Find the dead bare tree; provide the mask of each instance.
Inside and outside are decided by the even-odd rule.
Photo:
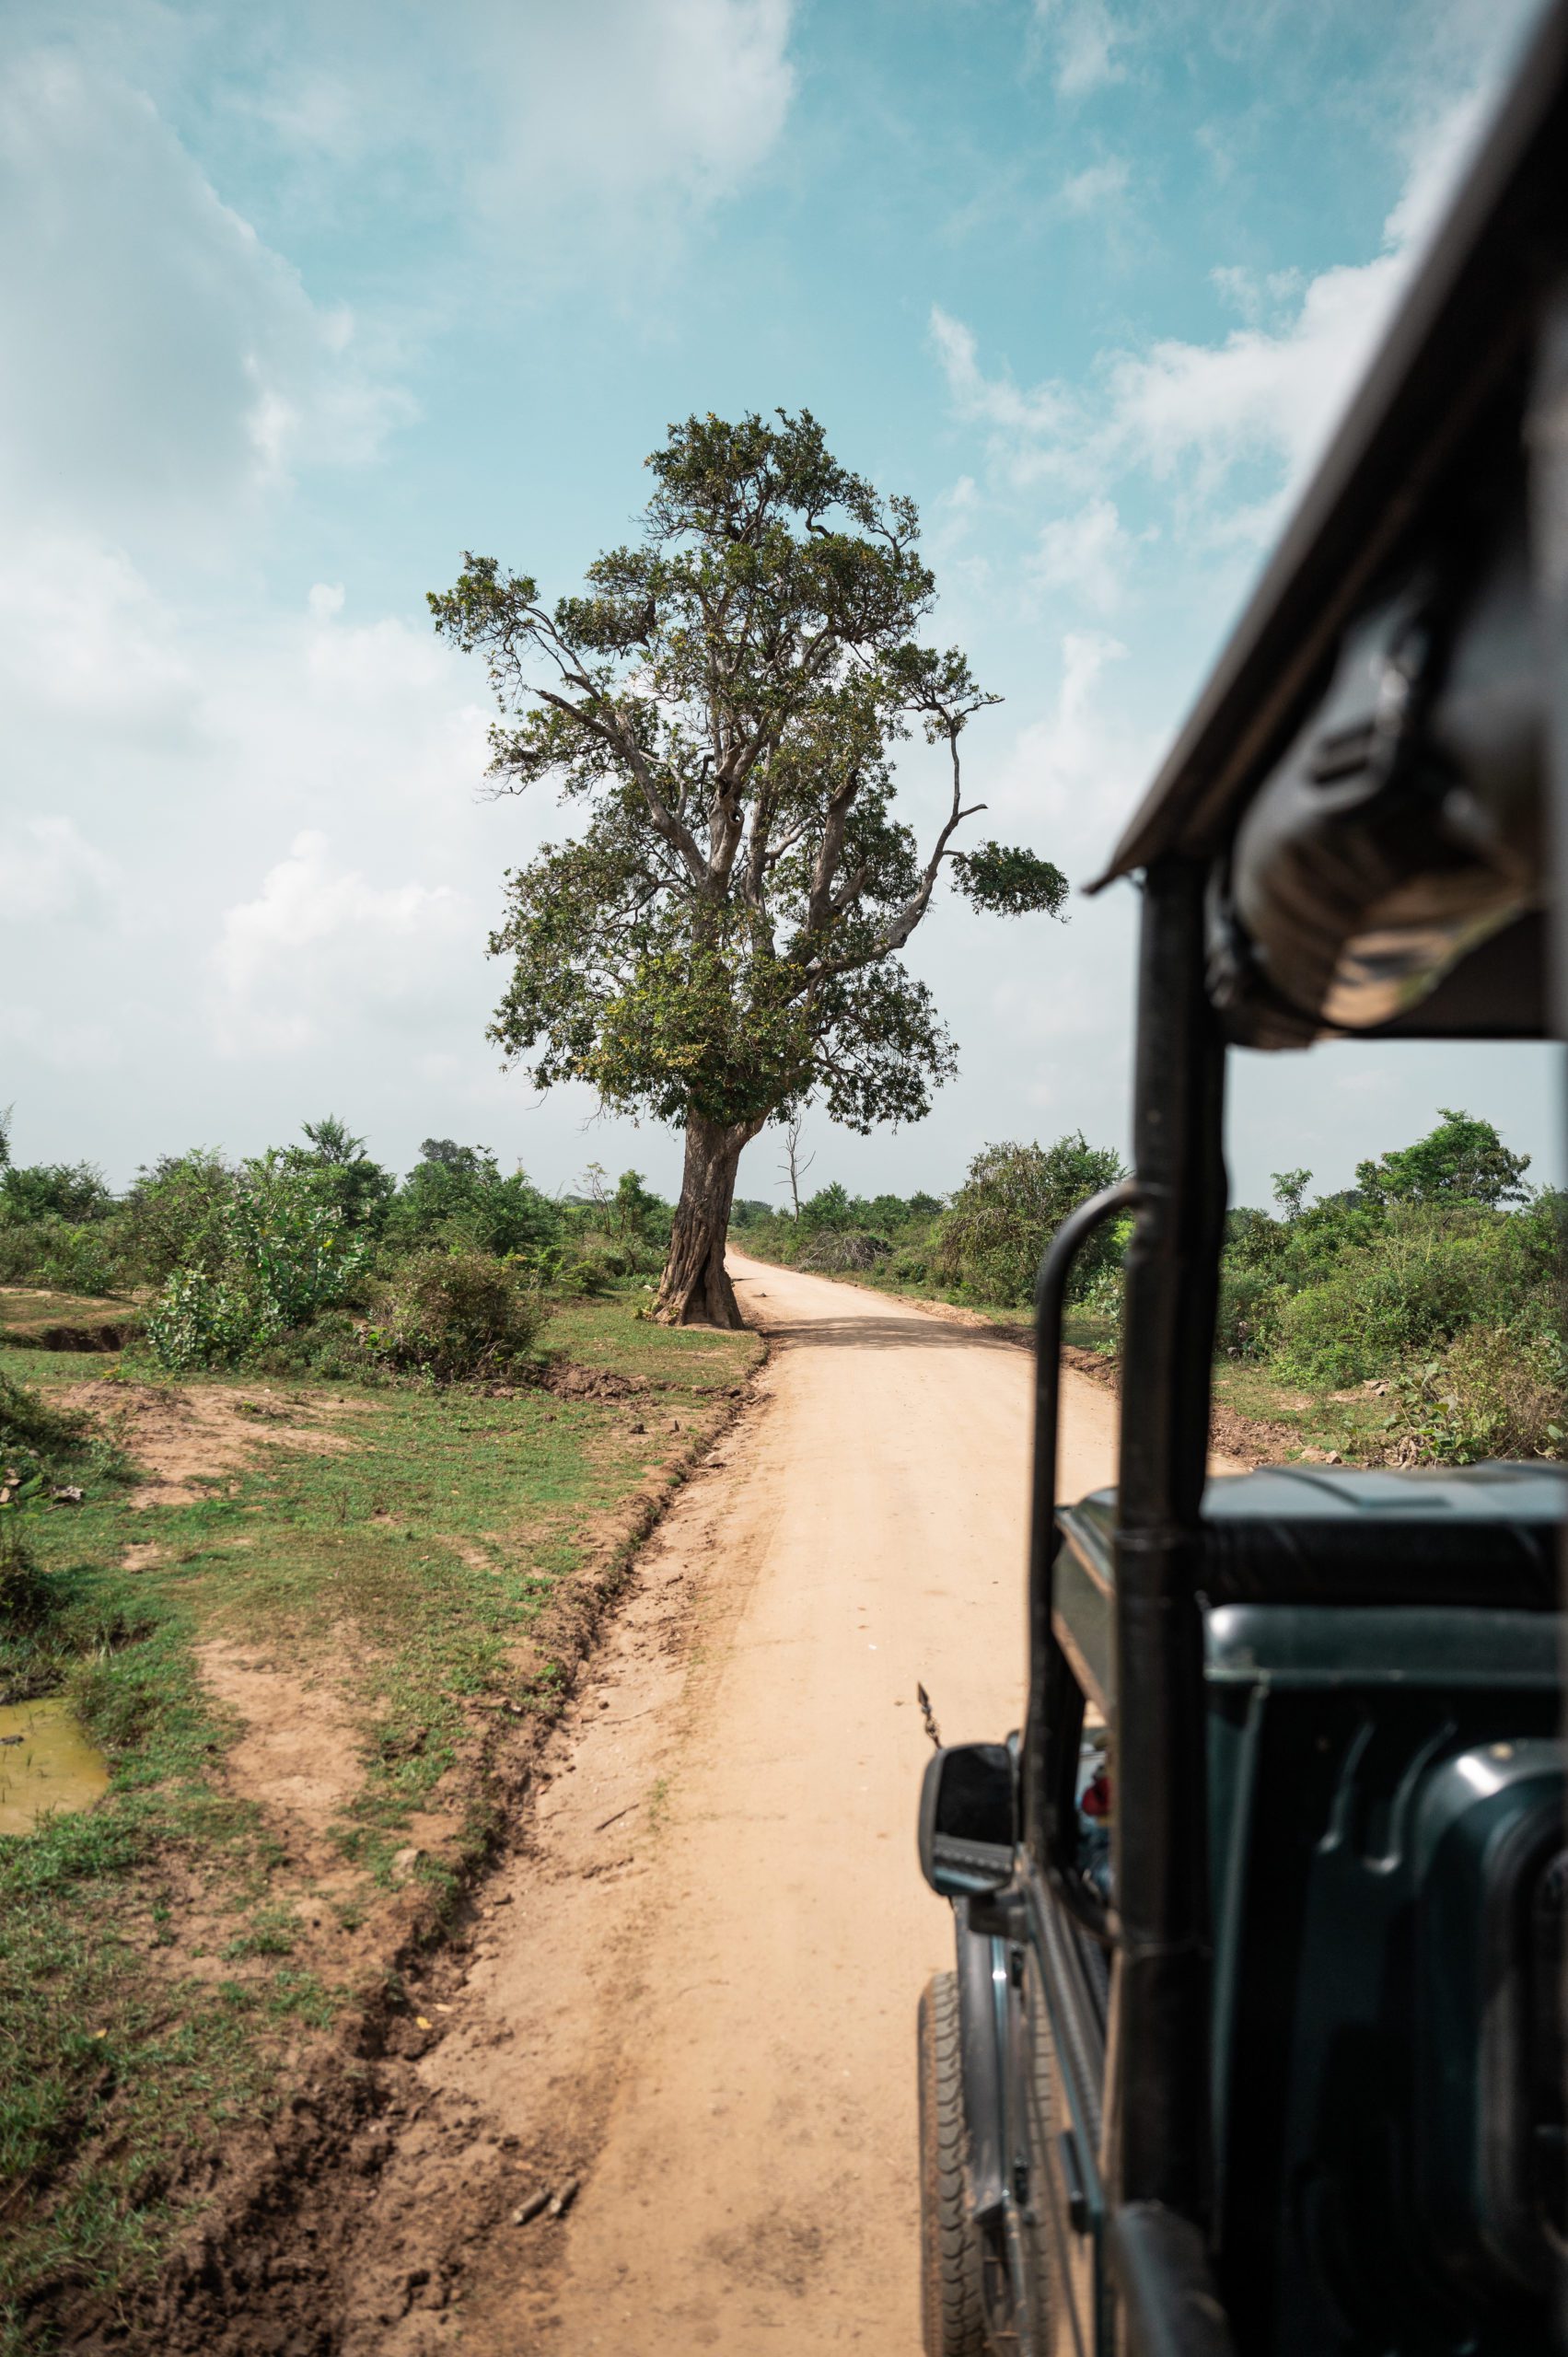
[[[800,1213],[800,1181],[817,1158],[814,1153],[801,1160],[799,1151],[804,1118],[803,1109],[794,1114],[787,1124],[784,1134],[784,1165],[791,1193],[794,1217],[798,1220]]]

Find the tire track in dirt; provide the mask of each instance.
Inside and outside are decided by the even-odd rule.
[[[912,1854],[915,1800],[927,1747],[913,1692],[924,1681],[948,1739],[1001,1734],[1019,1717],[1029,1364],[1007,1341],[854,1287],[738,1260],[742,1303],[776,1346],[754,1404],[694,1478],[643,1555],[635,1582],[551,1749],[525,1845],[487,1887],[468,1972],[441,2039],[416,2065],[439,2133],[428,2154],[399,2149],[382,2167],[362,2244],[402,2250],[420,2212],[446,2262],[349,2287],[344,2352],[413,2357],[453,2347],[480,2357],[615,2349],[641,2357],[847,2348],[906,2357],[918,2347],[913,2019],[920,1986],[950,1955],[949,1911],[923,1887]],[[1069,1373],[1064,1390],[1063,1489],[1075,1493],[1113,1477],[1116,1407],[1107,1391]],[[563,2219],[510,2223],[532,2194],[575,2177],[581,2187]],[[467,2122],[468,2183],[454,2187],[454,2133]]]

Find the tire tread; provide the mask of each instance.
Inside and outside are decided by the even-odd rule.
[[[964,2111],[958,1979],[954,1971],[933,1974],[919,2002],[918,2025],[922,2240],[923,2339],[925,2357],[985,2357],[987,2343],[984,2320],[981,2252],[967,2200],[968,2136]]]

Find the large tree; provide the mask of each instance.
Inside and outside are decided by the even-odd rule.
[[[585,814],[577,830],[507,877],[507,914],[490,948],[513,967],[491,1034],[541,1087],[569,1077],[589,1080],[608,1106],[650,1114],[685,1129],[685,1172],[657,1309],[674,1322],[740,1323],[723,1254],[739,1153],[763,1126],[816,1097],[854,1129],[920,1118],[955,1056],[928,991],[899,961],[949,859],[972,902],[990,909],[1060,911],[1067,881],[1051,863],[992,842],[958,854],[951,842],[965,818],[959,742],[969,719],[999,699],[980,690],[961,653],[935,650],[919,636],[935,596],[911,500],[881,493],[832,459],[812,415],[777,412],[777,420],[689,418],[647,461],[656,482],[639,543],[605,553],[588,568],[586,593],[544,605],[535,580],[469,554],[455,588],[429,599],[438,633],[484,656],[503,717],[492,729],[492,775],[502,793],[549,781]],[[894,811],[893,748],[916,728],[947,755],[951,800],[928,852]]]

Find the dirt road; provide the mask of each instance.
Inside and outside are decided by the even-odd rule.
[[[575,2175],[581,2187],[564,2220],[505,2227],[466,2262],[460,2316],[409,2315],[376,2345],[401,2357],[438,2346],[489,2352],[618,2351],[646,2357],[712,2348],[738,2357],[854,2347],[876,2357],[912,2357],[918,2347],[913,2018],[923,1978],[950,1956],[949,1910],[922,1886],[912,1850],[916,1794],[929,1746],[914,1697],[918,1680],[930,1689],[946,1739],[1000,1736],[1020,1717],[1028,1357],[985,1330],[947,1323],[888,1297],[761,1264],[736,1261],[742,1301],[777,1344],[759,1403],[668,1516],[557,1750],[530,1847],[494,1892],[454,2023],[420,2066],[437,2107],[469,2103],[487,2136],[508,2131],[518,2195]],[[1115,1410],[1110,1394],[1069,1373],[1064,1392],[1063,1489],[1075,1495],[1113,1477]]]

